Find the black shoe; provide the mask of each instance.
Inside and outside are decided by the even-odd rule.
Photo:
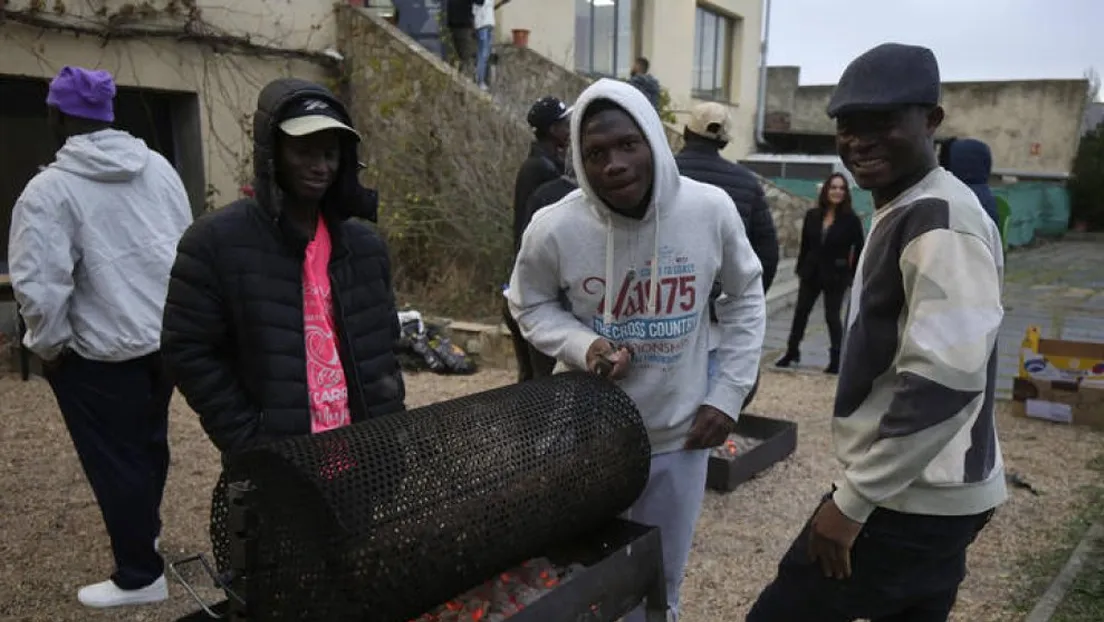
[[[833,361],[824,369],[824,373],[832,375],[839,375],[839,362]]]
[[[781,368],[788,368],[800,363],[800,353],[793,351],[787,351],[785,355],[775,362],[774,366]]]

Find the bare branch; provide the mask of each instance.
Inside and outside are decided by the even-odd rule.
[[[210,46],[218,51],[236,51],[263,57],[271,57],[301,59],[328,67],[335,67],[337,63],[334,59],[320,52],[298,49],[291,49],[258,43],[247,36],[215,33],[194,20],[190,20],[178,26],[156,26],[136,24],[125,24],[84,20],[60,19],[36,12],[20,11],[8,11],[4,14],[10,21],[37,28],[98,37],[105,41],[162,38]]]

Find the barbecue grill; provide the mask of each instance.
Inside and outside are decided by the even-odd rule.
[[[536,622],[616,620],[643,602],[651,620],[665,620],[666,604],[658,530],[616,518],[636,500],[647,482],[651,451],[639,413],[627,395],[614,385],[589,373],[568,373],[448,401],[316,435],[281,440],[232,457],[227,467],[225,482],[215,493],[211,525],[217,572],[200,555],[169,566],[178,575],[179,565],[201,560],[228,598],[181,620],[200,620],[221,617],[236,621],[301,620],[399,622],[422,619]],[[513,569],[539,559],[560,570],[522,604],[509,593],[501,597],[514,603],[509,614],[464,599],[482,584],[495,583],[497,595],[509,591]],[[469,618],[447,616],[471,606],[481,612]]]

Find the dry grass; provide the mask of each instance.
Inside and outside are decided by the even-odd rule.
[[[184,592],[174,584],[170,602],[158,607],[94,613],[77,605],[74,592],[81,584],[104,578],[111,560],[99,515],[47,385],[37,379],[23,384],[10,375],[0,378],[0,445],[6,470],[0,502],[0,620],[77,621],[167,621],[194,609]],[[708,494],[683,594],[684,621],[740,620],[759,590],[773,575],[775,564],[838,469],[829,448],[828,414],[833,392],[831,380],[819,376],[767,374],[753,411],[799,421],[799,448],[792,458],[727,496]],[[1063,537],[1066,517],[1076,512],[1080,490],[1096,476],[1087,465],[1103,446],[1101,434],[1002,416],[1000,423],[1007,465],[1044,492],[1037,498],[1019,489],[971,551],[971,574],[963,589],[955,620],[1019,620],[1015,607],[1020,591],[1034,579],[1020,561],[1046,552]],[[165,530],[162,547],[171,559],[208,548],[206,531],[209,491],[218,471],[218,458],[189,410],[179,399],[172,404],[171,441],[174,454],[164,509]],[[469,378],[409,377],[410,405],[421,405],[512,382],[513,372],[488,370]]]

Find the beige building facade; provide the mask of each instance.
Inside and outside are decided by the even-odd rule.
[[[992,150],[994,171],[1008,175],[1062,177],[1068,174],[1077,151],[1089,87],[1086,79],[1038,80],[946,82],[942,86],[942,103],[947,115],[938,137],[972,137],[986,142]],[[776,66],[768,69],[766,109],[766,135],[769,143],[783,145],[788,137],[803,135],[809,138],[804,145],[829,146],[834,153],[834,123],[825,112],[835,85],[799,85],[800,68],[790,66]]]
[[[108,70],[114,74],[120,89],[116,104],[117,123],[144,128],[144,138],[173,161],[184,179],[195,209],[223,204],[239,197],[240,186],[251,178],[252,155],[251,118],[259,91],[268,81],[288,74],[324,82],[329,74],[324,50],[333,46],[335,27],[332,1],[308,0],[274,4],[260,0],[211,1],[197,0],[192,8],[180,0],[155,3],[159,8],[136,9],[136,3],[114,0],[91,3],[55,3],[30,0],[7,0],[0,28],[0,102],[0,169],[6,172],[0,188],[0,220],[6,221],[11,202],[37,166],[52,160],[53,148],[45,132],[45,91],[48,81],[62,66],[71,65]],[[0,231],[6,231],[8,222],[0,222]],[[8,149],[9,145],[21,145],[20,151]]]
[[[564,66],[588,75],[604,75],[627,78],[634,59],[640,55],[649,59],[652,73],[670,94],[671,105],[681,127],[693,106],[701,101],[718,101],[728,106],[733,123],[733,140],[724,154],[734,160],[755,151],[755,122],[758,93],[763,4],[761,0],[586,0],[511,0],[499,9],[497,19],[497,39],[509,41],[513,29],[529,30],[529,48]]]

